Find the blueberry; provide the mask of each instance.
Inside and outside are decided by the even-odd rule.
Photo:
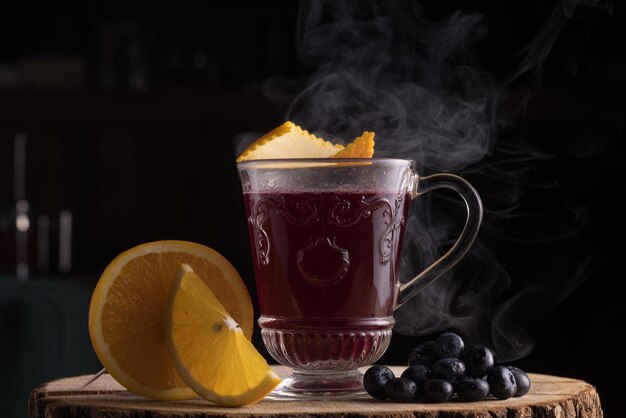
[[[430,377],[431,372],[429,368],[423,365],[418,365],[414,366],[410,366],[402,373],[401,377],[406,378],[413,380],[417,385],[421,384]]]
[[[405,378],[396,378],[389,380],[385,386],[385,393],[388,398],[395,402],[411,402],[413,399],[416,392],[416,384],[412,380]]]
[[[469,402],[482,401],[488,396],[490,389],[489,384],[485,380],[473,377],[466,377],[458,382],[454,387],[460,400],[464,402]]]
[[[452,396],[454,392],[452,384],[446,380],[440,379],[435,378],[424,381],[424,392],[426,400],[436,403],[445,402],[449,400]]]
[[[507,399],[511,397],[516,393],[517,389],[515,378],[512,372],[507,367],[501,366],[496,366],[491,369],[487,377],[487,380],[493,395],[499,399]]]
[[[507,367],[514,376],[517,388],[516,393],[512,396],[519,397],[523,396],[529,392],[531,385],[531,381],[528,375],[522,370],[516,367],[512,366]]]
[[[396,378],[394,374],[388,367],[377,365],[371,367],[364,373],[363,384],[366,391],[369,395],[376,399],[383,400],[387,398],[385,391],[385,386],[389,380]]]
[[[401,377],[406,378],[415,382],[416,386],[416,392],[415,397],[416,399],[420,398],[423,394],[423,384],[426,380],[430,378],[431,373],[429,368],[423,365],[418,365],[414,366],[410,366],[402,373]]]
[[[456,358],[443,358],[434,363],[431,369],[433,377],[444,379],[454,383],[461,379],[465,377],[466,369],[465,364],[460,360]]]
[[[429,341],[420,344],[411,351],[408,358],[408,366],[420,365],[431,366],[438,358],[435,354],[435,341]]]
[[[489,348],[481,346],[472,346],[465,349],[463,355],[463,360],[466,366],[466,375],[474,377],[481,377],[485,376],[494,364],[493,354]]]
[[[462,352],[464,347],[464,343],[461,337],[454,333],[448,332],[441,335],[436,339],[435,344],[435,353],[441,358],[459,358]]]

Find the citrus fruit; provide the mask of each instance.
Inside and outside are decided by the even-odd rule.
[[[164,324],[166,341],[178,372],[185,382],[200,396],[222,406],[242,406],[259,401],[280,383],[280,379],[270,368],[267,362],[256,350],[235,320],[205,283],[188,264],[182,264],[179,275],[170,288]]]
[[[353,142],[349,144],[343,149],[331,156],[333,158],[372,158],[374,151],[374,139],[375,133],[366,131],[360,136],[354,139]]]
[[[94,349],[102,364],[117,381],[132,392],[153,399],[171,400],[188,398],[196,396],[177,373],[167,347],[163,333],[163,321],[168,293],[172,282],[176,279],[181,263],[188,263],[226,308],[241,327],[246,338],[251,338],[253,327],[253,311],[251,301],[244,283],[232,265],[217,252],[203,245],[182,241],[158,241],[137,246],[119,255],[110,263],[101,276],[92,296],[89,313],[89,332]]]
[[[236,162],[264,159],[305,158],[324,158],[332,156],[343,149],[343,146],[331,143],[315,136],[304,130],[294,123],[288,121],[266,134],[248,146],[236,160]]]

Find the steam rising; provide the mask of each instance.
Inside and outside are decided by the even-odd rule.
[[[511,123],[505,110],[516,106],[506,102],[507,85],[530,73],[537,86],[541,81],[541,68],[567,18],[576,13],[578,3],[569,0],[558,3],[551,18],[527,49],[521,63],[506,83],[498,81],[481,66],[472,47],[487,35],[487,22],[482,15],[457,12],[442,21],[428,21],[418,3],[401,1],[302,1],[296,38],[299,58],[316,71],[304,84],[274,78],[263,85],[268,97],[291,102],[286,118],[335,141],[352,139],[365,130],[376,131],[376,155],[417,160],[419,173],[459,172],[475,183],[486,205],[484,226],[474,247],[459,267],[430,286],[396,312],[396,331],[407,335],[424,335],[451,328],[459,331],[472,342],[494,347],[500,361],[523,357],[533,349],[533,341],[526,328],[576,288],[588,273],[590,256],[587,247],[575,232],[587,217],[584,209],[575,208],[563,198],[556,182],[536,180],[535,166],[551,156],[525,144],[523,139],[501,134]],[[463,211],[458,199],[446,196],[423,196],[413,206],[407,229],[400,277],[408,280],[437,258],[457,235]],[[559,210],[530,213],[523,209],[527,195],[542,199]],[[509,257],[516,250],[532,259]],[[506,246],[507,254],[496,252]],[[558,245],[561,251],[548,251]],[[295,98],[288,93],[298,91]]]
[[[530,74],[535,88],[538,88],[542,84],[543,70],[543,66],[556,42],[560,33],[569,19],[575,18],[582,14],[590,8],[596,8],[610,13],[613,9],[612,2],[605,0],[559,0],[550,17],[529,45],[522,51],[524,57],[522,62],[509,78],[508,82],[511,83],[524,76]]]

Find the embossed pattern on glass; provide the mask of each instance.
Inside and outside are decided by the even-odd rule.
[[[295,371],[269,396],[275,399],[312,398],[350,398],[363,393],[362,380],[357,368],[372,364],[383,355],[389,344],[394,323],[392,311],[446,271],[464,255],[474,239],[480,223],[482,208],[475,190],[461,178],[446,173],[422,178],[418,176],[411,161],[391,159],[344,160],[310,159],[306,160],[265,160],[239,163],[238,168],[241,176],[250,235],[260,312],[259,322],[264,343],[270,354],[282,364],[292,367]],[[438,188],[447,188],[457,191],[467,203],[468,215],[461,237],[448,252],[416,277],[402,284],[397,276],[405,225],[412,200],[420,194]]]

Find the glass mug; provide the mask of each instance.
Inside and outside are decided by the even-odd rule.
[[[482,204],[476,191],[466,180],[451,174],[436,174],[422,178],[416,173],[414,161],[376,158],[372,159],[292,159],[247,161],[238,164],[247,215],[261,316],[259,322],[265,347],[278,362],[295,370],[269,397],[276,399],[332,399],[355,396],[363,392],[362,377],[357,368],[372,364],[383,355],[390,342],[394,322],[393,311],[453,266],[467,251],[476,237],[482,218]],[[411,201],[420,194],[439,188],[452,189],[461,195],[467,205],[467,219],[461,235],[448,252],[412,280],[400,285],[397,275],[405,224]]]

